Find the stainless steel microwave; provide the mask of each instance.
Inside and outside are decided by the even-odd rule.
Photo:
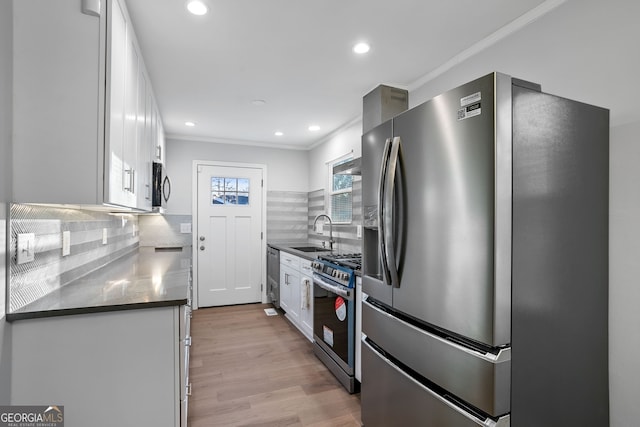
[[[165,208],[171,193],[171,182],[162,163],[154,162],[153,163],[152,199],[152,204],[154,211],[161,211]]]

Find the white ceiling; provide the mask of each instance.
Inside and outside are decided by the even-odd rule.
[[[438,67],[502,30],[528,22],[527,18],[545,12],[543,0],[462,0],[454,1],[413,0],[208,0],[210,12],[203,16],[193,16],[186,11],[185,0],[128,0],[127,4],[154,88],[167,134],[173,137],[305,149],[361,116],[362,96],[381,83],[412,89]],[[359,57],[350,50],[355,43],[364,40],[371,44],[371,52]],[[310,132],[307,127],[312,124],[320,125],[321,131]],[[184,121],[195,121],[196,127],[187,128]],[[254,105],[253,100],[265,100],[265,105]],[[274,135],[277,129],[285,134],[279,137]]]

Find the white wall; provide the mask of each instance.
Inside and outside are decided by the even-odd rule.
[[[610,243],[609,331],[611,427],[623,427],[637,425],[640,418],[640,406],[638,402],[640,390],[640,310],[637,306],[640,301],[640,287],[638,283],[640,276],[640,167],[640,121],[632,124],[624,125],[613,128],[611,134],[610,159]]]
[[[168,139],[167,144],[167,170],[172,182],[172,191],[170,199],[167,205],[167,213],[174,214],[191,214],[192,206],[192,174],[193,160],[201,160],[265,164],[267,168],[267,191],[294,191],[307,192],[309,187],[308,182],[308,159],[306,151],[266,148],[256,146],[223,144],[211,142],[191,141]]]
[[[11,177],[11,160],[12,110],[12,14],[12,1],[0,1],[0,405],[6,405],[10,403],[11,370],[11,332],[10,325],[5,320],[6,266],[6,215],[7,203],[10,199]]]
[[[361,120],[357,120],[327,139],[326,141],[318,145],[308,152],[309,166],[309,191],[313,191],[321,189],[325,189],[328,177],[328,170],[327,163],[347,154],[353,151],[353,157],[357,158],[361,156],[361,145],[362,125]]]
[[[0,3],[0,202],[4,202],[10,200],[11,180],[11,150],[12,120],[13,116],[12,107],[12,67],[13,63],[12,50],[12,31],[13,27],[12,16],[12,2],[2,1]],[[4,313],[0,310],[0,314]]]
[[[448,70],[443,74],[410,92],[410,107],[415,106],[441,93],[480,76],[496,71],[541,84],[543,91],[549,93],[611,109],[611,120],[612,126],[640,120],[640,110],[636,105],[640,95],[640,85],[638,81],[640,66],[637,43],[640,38],[640,25],[636,24],[640,13],[640,2],[625,0],[612,0],[605,2],[598,0],[569,1],[513,34]]]

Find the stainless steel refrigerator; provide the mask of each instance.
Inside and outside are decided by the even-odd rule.
[[[362,138],[363,234],[362,381],[362,419],[365,426],[427,426],[438,427],[493,426],[537,427],[608,426],[608,156],[609,112],[605,109],[543,93],[540,86],[496,72],[454,89],[409,110],[365,133]]]

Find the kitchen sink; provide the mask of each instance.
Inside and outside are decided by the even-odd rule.
[[[310,246],[305,246],[303,247],[292,247],[292,249],[297,250],[303,252],[329,252],[329,249],[320,247]]]

